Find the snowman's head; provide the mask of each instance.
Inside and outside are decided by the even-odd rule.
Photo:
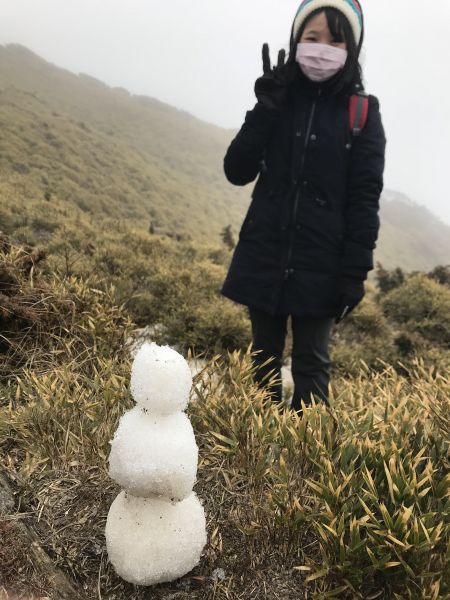
[[[131,375],[131,392],[134,399],[140,407],[156,414],[167,415],[179,411],[185,410],[189,401],[189,395],[192,384],[192,377],[190,368],[184,357],[176,351],[168,346],[160,346],[153,342],[143,344],[134,358]]]

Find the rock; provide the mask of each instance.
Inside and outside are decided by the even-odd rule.
[[[3,473],[0,469],[0,514],[8,514],[14,510],[15,505],[15,501],[13,493],[6,475],[3,475]]]
[[[214,581],[223,580],[227,577],[223,568],[216,568],[212,573],[211,577]]]
[[[4,489],[0,484],[0,514],[9,514],[14,509],[15,503],[13,497],[7,489]]]

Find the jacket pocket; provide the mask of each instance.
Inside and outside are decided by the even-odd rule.
[[[316,209],[320,212],[321,211],[333,211],[333,206],[331,200],[325,196],[325,195],[309,182],[306,182],[301,192],[305,204],[312,208],[313,210]]]
[[[343,217],[340,211],[335,209],[331,201],[327,198],[314,192],[310,189],[303,197],[297,223],[300,231],[303,230],[310,244],[318,249],[334,252],[340,252],[343,244]]]

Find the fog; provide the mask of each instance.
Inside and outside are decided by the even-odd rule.
[[[274,58],[279,47],[287,48],[292,20],[299,3],[288,0],[237,0],[174,0],[167,2],[152,0],[2,0],[0,7],[0,43],[21,43],[48,60],[76,72],[89,73],[111,85],[125,87],[132,92],[146,94],[188,111],[202,119],[225,127],[236,128],[241,125],[246,111],[254,105],[253,85],[261,70],[261,44],[269,41]],[[366,38],[364,50],[364,67],[367,90],[379,98],[388,141],[385,186],[404,192],[415,201],[425,205],[450,224],[450,204],[446,171],[450,163],[450,101],[448,32],[450,28],[450,1],[436,0],[432,3],[415,0],[362,0],[366,21]]]

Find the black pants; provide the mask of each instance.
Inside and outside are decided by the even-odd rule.
[[[331,364],[328,349],[331,330],[334,322],[334,318],[320,318],[300,317],[291,315],[293,340],[292,359],[292,374],[294,382],[294,393],[291,408],[301,414],[301,399],[307,405],[311,403],[311,394],[317,399],[328,403],[328,390]],[[281,378],[282,357],[286,339],[288,315],[271,315],[253,307],[248,307],[250,319],[252,324],[253,350],[262,350],[253,358],[253,364],[258,367],[255,378],[260,386],[264,387],[267,382],[267,374],[275,368],[276,378]],[[282,402],[282,382],[271,388],[272,398],[275,402]],[[260,369],[260,365],[270,359],[269,363]]]

